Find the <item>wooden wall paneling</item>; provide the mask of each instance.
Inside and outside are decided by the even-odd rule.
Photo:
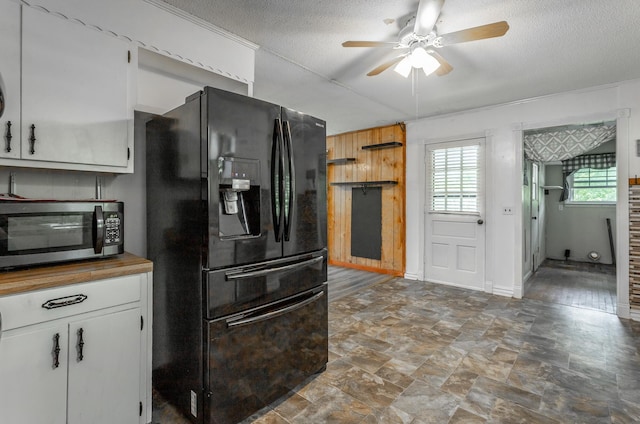
[[[336,206],[335,215],[337,224],[336,229],[337,233],[336,238],[337,258],[344,258],[345,232],[345,223],[348,216],[348,211],[345,210],[345,194],[341,187],[334,187],[333,189],[336,197],[335,208]],[[335,154],[339,157],[345,157],[345,136],[339,136],[336,140],[336,147]],[[337,181],[346,181],[346,166],[337,166],[336,177]]]
[[[404,273],[405,267],[405,247],[406,243],[405,208],[406,189],[405,180],[406,146],[406,133],[400,125],[395,125],[393,130],[395,141],[399,141],[404,144],[401,148],[394,149],[394,157],[395,161],[393,165],[394,171],[394,180],[398,181],[398,185],[394,187],[393,205],[394,213],[394,217],[392,225],[394,229],[394,244],[393,261],[394,265],[393,269],[400,270]]]
[[[342,256],[343,260],[350,258],[351,246],[351,209],[352,199],[350,187],[346,186],[340,188],[342,195],[342,211],[341,215],[343,219],[342,228]],[[345,157],[356,157],[356,167],[352,164],[344,166],[343,182],[353,181],[357,178],[357,174],[354,168],[357,168],[358,159],[354,151],[354,133],[349,133],[344,136],[342,141]]]
[[[382,186],[382,196],[381,260],[351,257],[351,228],[352,186],[329,186],[331,201],[329,214],[332,223],[329,247],[330,262],[334,264],[369,270],[373,270],[396,275],[403,275],[405,262],[404,256],[405,226],[404,212],[405,182],[404,170],[405,164],[405,135],[400,125],[376,128],[337,135],[327,142],[330,149],[329,159],[349,157],[356,158],[355,162],[329,165],[332,169],[328,173],[328,182],[372,181],[385,180],[397,181],[397,185]],[[394,142],[401,142],[402,146],[380,149],[361,149],[366,145]]]
[[[355,181],[368,181],[372,180],[371,173],[371,161],[367,158],[366,151],[362,150],[362,146],[371,144],[371,131],[360,131],[356,133],[356,140],[354,148],[358,151],[355,152],[358,156],[360,160],[357,168],[358,172],[355,177]],[[375,263],[379,261],[367,258],[353,257],[350,259],[354,263],[367,267],[376,267]],[[370,230],[374,232],[374,229]]]
[[[395,209],[394,205],[397,186],[385,186],[382,192],[383,215],[382,244],[382,262],[381,267],[385,269],[396,269],[393,252],[396,243],[395,236],[395,229],[393,225],[395,218]],[[392,148],[388,149],[373,150],[381,156],[381,173],[378,180],[397,180],[397,175],[395,174],[394,165],[396,161],[395,156],[397,152],[398,148]],[[392,133],[393,126],[379,129],[377,143],[381,143],[398,140],[390,139],[389,134]]]
[[[335,176],[336,170],[335,166],[328,163],[328,160],[335,158],[335,144],[336,136],[328,136],[326,140],[327,175],[327,242],[329,260],[334,259],[335,252],[334,243],[335,245],[334,238],[336,233],[335,224],[336,223],[334,211],[336,210],[334,188],[328,184],[328,182],[336,180]]]

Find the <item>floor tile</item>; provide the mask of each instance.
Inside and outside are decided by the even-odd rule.
[[[396,424],[457,423],[640,423],[640,324],[602,311],[556,304],[536,299],[512,299],[469,290],[396,278],[369,285],[364,284],[357,290],[331,300],[329,308],[330,358],[326,371],[306,381],[289,394],[248,418],[243,423],[279,424],[318,423],[362,424],[389,423]],[[154,396],[154,424],[185,424],[189,422],[158,396]]]

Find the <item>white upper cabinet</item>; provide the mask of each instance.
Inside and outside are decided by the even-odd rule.
[[[111,167],[116,172],[126,172],[133,149],[131,137],[133,108],[129,101],[128,90],[133,67],[130,62],[129,43],[94,29],[29,7],[23,7],[22,24],[22,99],[21,156],[23,160]]]
[[[4,90],[4,112],[0,118],[0,158],[20,158],[20,7],[17,3],[2,1],[0,3],[0,83]]]

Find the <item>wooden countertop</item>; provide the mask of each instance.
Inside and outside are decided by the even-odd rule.
[[[126,252],[124,254],[113,257],[102,259],[89,260],[14,270],[0,272],[0,296],[19,293],[34,290],[54,287],[134,274],[150,272],[153,270],[153,262]]]

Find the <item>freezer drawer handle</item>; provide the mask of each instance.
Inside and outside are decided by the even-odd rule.
[[[319,299],[324,296],[324,291],[318,293],[311,297],[303,301],[275,311],[269,312],[265,314],[250,318],[242,319],[235,321],[227,321],[227,327],[232,328],[249,325],[259,322],[268,320],[291,312],[299,309],[318,300]]]
[[[48,300],[41,306],[46,309],[53,309],[67,306],[75,304],[81,303],[89,297],[83,294],[78,294],[76,295],[59,298]]]
[[[308,265],[314,264],[323,260],[324,258],[323,256],[319,256],[311,259],[280,267],[271,268],[258,270],[254,271],[244,272],[228,273],[225,275],[227,280],[233,280],[251,278],[263,276],[291,269],[302,267]]]

